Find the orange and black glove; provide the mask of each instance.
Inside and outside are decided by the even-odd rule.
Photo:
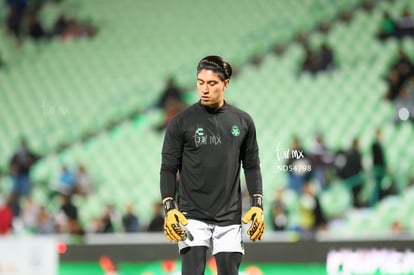
[[[263,208],[263,199],[262,195],[258,194],[254,194],[251,198],[251,207],[242,219],[242,221],[245,225],[251,221],[251,225],[247,232],[247,233],[252,241],[261,240],[264,232]]]
[[[189,223],[188,222],[184,215],[176,208],[175,201],[170,197],[163,199],[164,213],[165,211],[164,224],[164,233],[168,240],[177,242],[185,240],[187,237],[187,235],[180,225],[181,224],[185,226]]]

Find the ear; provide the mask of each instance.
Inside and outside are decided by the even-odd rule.
[[[231,79],[227,79],[225,80],[224,81],[224,88],[227,88],[229,86],[230,80]]]

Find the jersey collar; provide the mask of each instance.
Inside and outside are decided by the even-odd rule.
[[[215,108],[210,108],[201,104],[201,99],[200,101],[199,99],[198,104],[201,108],[209,113],[214,114],[218,113],[225,110],[225,108],[226,110],[228,105],[226,101],[224,101],[224,103],[221,107]]]

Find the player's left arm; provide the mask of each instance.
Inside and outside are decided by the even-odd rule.
[[[245,177],[248,190],[250,195],[251,207],[242,219],[242,222],[246,224],[252,221],[251,225],[247,233],[252,241],[261,240],[264,232],[263,205],[263,196],[262,179],[260,167],[259,151],[257,142],[255,125],[251,119],[247,120],[248,126],[248,132],[242,145],[241,152],[241,156]]]

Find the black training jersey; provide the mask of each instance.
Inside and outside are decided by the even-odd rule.
[[[174,197],[178,191],[178,199],[179,209],[186,217],[221,225],[240,224],[241,215],[240,167],[242,163],[246,176],[246,182],[250,194],[262,194],[262,187],[255,127],[252,118],[246,113],[226,103],[221,108],[211,109],[204,106],[198,102],[175,116],[168,125],[165,136],[162,152],[161,179],[161,198]],[[180,172],[181,183],[176,187],[176,171]]]

